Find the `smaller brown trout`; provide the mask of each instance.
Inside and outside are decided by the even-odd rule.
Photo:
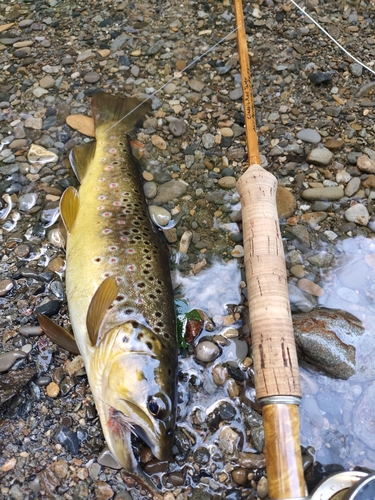
[[[75,339],[47,318],[40,316],[40,322],[47,335],[62,346],[74,352],[74,340],[84,360],[88,378],[107,443],[114,456],[127,472],[145,478],[132,448],[132,435],[139,437],[150,447],[154,456],[161,460],[167,459],[171,453],[176,407],[176,386],[177,352],[173,293],[169,269],[167,248],[149,218],[147,204],[144,198],[140,172],[132,154],[127,134],[144,116],[149,109],[149,103],[140,104],[137,99],[117,97],[99,92],[92,98],[92,113],[95,125],[96,141],[75,148],[71,157],[72,165],[81,183],[78,193],[72,186],[66,190],[61,200],[61,214],[68,233],[66,253],[66,288],[70,318]]]

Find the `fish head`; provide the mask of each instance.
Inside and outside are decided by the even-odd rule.
[[[133,452],[131,441],[132,434],[138,437],[149,446],[154,456],[160,460],[167,460],[171,455],[172,444],[176,413],[176,379],[177,355],[160,334],[156,334],[148,327],[136,321],[129,321],[113,328],[105,333],[94,356],[97,368],[96,373],[101,372],[100,389],[95,398],[97,406],[101,408],[100,415],[104,434],[108,445],[117,460],[126,470],[131,472],[138,469],[138,464]],[[91,374],[96,372],[92,364]],[[95,386],[90,382],[91,387]]]

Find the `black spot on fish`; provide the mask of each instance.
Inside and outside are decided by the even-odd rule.
[[[162,313],[159,311],[157,311],[154,313],[155,317],[160,318],[162,317]]]
[[[164,333],[164,337],[167,339],[171,338],[169,337],[171,336],[167,333]]]
[[[164,327],[164,323],[160,321],[159,321],[155,324],[158,326],[162,328]]]
[[[135,285],[139,288],[145,288],[145,284],[144,282],[140,282]]]
[[[151,342],[146,342],[147,347],[151,350],[152,350],[153,346]]]
[[[120,301],[124,300],[124,296],[120,295],[118,296],[117,296],[116,300],[119,301]]]
[[[148,296],[150,299],[155,300],[158,298],[153,294],[151,292]]]
[[[130,315],[134,313],[134,310],[130,308],[129,308],[125,310],[125,314]]]
[[[123,343],[127,343],[129,339],[127,338],[129,337],[123,336],[122,341]]]

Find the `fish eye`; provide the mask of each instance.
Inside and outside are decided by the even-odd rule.
[[[149,398],[148,403],[148,409],[153,416],[158,419],[163,420],[169,415],[169,410],[170,406],[169,402],[165,396],[161,394],[157,394]]]

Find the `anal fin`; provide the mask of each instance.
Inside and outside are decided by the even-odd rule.
[[[78,347],[73,335],[72,335],[45,315],[38,313],[37,318],[40,326],[49,339],[60,347],[74,354],[80,354]]]
[[[73,187],[71,186],[65,190],[61,198],[60,203],[60,210],[63,221],[65,226],[68,233],[70,233],[74,225],[79,208],[80,201],[78,191]]]
[[[109,308],[118,295],[118,285],[114,277],[108,277],[99,286],[92,299],[87,313],[86,324],[89,337],[92,345],[96,346],[101,326]]]

